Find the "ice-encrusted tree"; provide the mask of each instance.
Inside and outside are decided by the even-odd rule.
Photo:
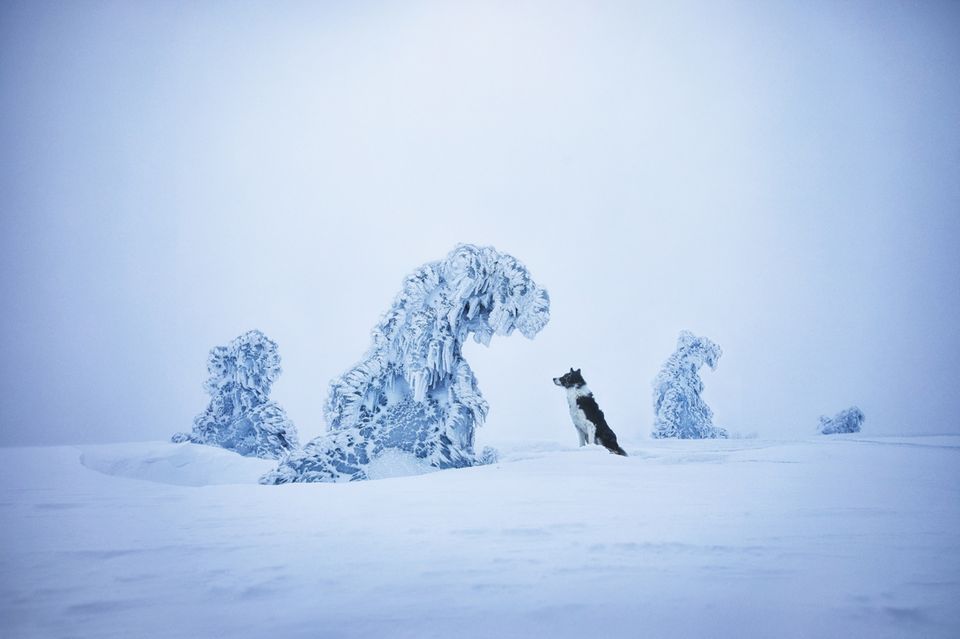
[[[477,386],[477,380],[463,356],[462,347],[469,336],[487,346],[494,335],[509,335],[515,330],[532,339],[549,321],[549,295],[534,283],[525,267],[513,257],[491,248],[465,244],[457,246],[445,259],[425,264],[405,279],[402,289],[372,332],[372,344],[362,361],[331,382],[324,413],[330,430],[283,460],[277,468],[260,479],[264,483],[362,480],[368,478],[366,466],[388,449],[402,451],[435,468],[464,467],[492,461],[496,453],[489,448],[478,455],[474,450],[474,433],[487,416],[488,406]]]
[[[699,375],[700,368],[705,364],[714,370],[722,353],[721,347],[705,337],[699,337],[684,329],[679,336],[676,350],[665,363],[653,383],[653,400],[655,415],[654,429],[651,435],[655,438],[679,438],[686,439],[727,438],[727,431],[712,424],[712,411],[702,398],[703,383]]]
[[[855,433],[861,431],[861,426],[865,419],[863,412],[858,407],[853,406],[836,414],[832,419],[825,416],[819,417],[819,429],[822,434]]]
[[[299,446],[296,428],[283,409],[269,398],[271,386],[282,372],[277,344],[258,330],[252,330],[232,340],[228,345],[215,347],[210,351],[207,364],[209,375],[203,386],[212,397],[206,410],[196,417],[191,433],[177,433],[172,438],[172,442],[189,442],[218,446],[248,456],[277,459]]]

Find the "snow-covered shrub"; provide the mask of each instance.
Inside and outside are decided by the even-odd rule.
[[[721,348],[707,338],[697,336],[685,330],[679,334],[676,350],[665,363],[653,383],[653,397],[655,420],[652,436],[656,438],[682,438],[686,439],[727,438],[727,430],[712,425],[712,411],[702,398],[703,384],[698,371],[704,364],[714,370],[722,352]]]
[[[277,344],[258,330],[252,330],[238,337],[225,346],[217,346],[211,350],[208,359],[209,377],[203,386],[212,398],[206,410],[195,418],[192,432],[174,434],[172,442],[189,442],[217,446],[234,451],[246,456],[275,459],[298,447],[298,438],[295,426],[280,406],[269,398],[271,386],[282,372]]]
[[[436,468],[462,467],[492,462],[497,455],[488,448],[479,454],[474,452],[474,434],[487,415],[488,405],[480,393],[473,372],[463,357],[462,346],[471,334],[476,342],[488,345],[494,335],[509,335],[517,328],[526,338],[533,338],[549,321],[549,298],[547,292],[536,285],[521,262],[490,247],[459,245],[443,260],[425,264],[405,279],[402,290],[372,332],[372,344],[362,361],[331,382],[325,412],[330,430],[283,460],[277,469],[260,479],[264,483],[366,480],[365,466],[387,449],[402,451]]]
[[[825,416],[819,417],[819,429],[822,434],[851,433],[855,433],[861,431],[861,426],[865,419],[863,412],[857,407],[854,406],[842,411],[835,415],[832,419]]]

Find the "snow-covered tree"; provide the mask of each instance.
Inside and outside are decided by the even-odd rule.
[[[699,375],[700,368],[705,364],[714,370],[722,353],[721,348],[706,337],[699,337],[684,329],[679,336],[676,350],[665,363],[653,383],[653,397],[655,420],[652,436],[656,438],[682,438],[686,439],[727,438],[727,431],[712,424],[712,411],[702,398],[703,383]]]
[[[488,345],[493,335],[509,335],[516,329],[527,338],[533,338],[549,321],[549,296],[533,282],[526,268],[517,260],[492,248],[461,244],[443,260],[425,264],[405,279],[401,291],[372,332],[372,344],[362,361],[331,382],[325,412],[330,431],[284,459],[276,470],[262,477],[261,483],[339,481],[367,479],[366,466],[388,448],[408,453],[436,468],[466,467],[495,460],[495,452],[488,448],[478,455],[474,450],[475,431],[487,415],[488,405],[480,393],[473,372],[463,357],[462,346],[471,334],[476,342]]]
[[[825,416],[819,417],[819,429],[822,434],[851,433],[855,433],[861,431],[861,426],[865,419],[863,412],[857,407],[853,406],[836,414],[832,419]]]
[[[238,337],[225,346],[217,346],[210,351],[207,368],[210,376],[203,385],[212,398],[206,410],[195,418],[192,433],[176,433],[171,439],[175,442],[189,442],[218,446],[248,456],[277,459],[299,446],[296,427],[280,406],[269,398],[271,386],[282,372],[277,344],[258,330],[252,330]]]

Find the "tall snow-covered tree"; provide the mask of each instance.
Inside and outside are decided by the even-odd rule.
[[[839,412],[832,419],[825,416],[819,417],[819,429],[822,434],[851,433],[855,433],[861,431],[861,426],[865,419],[864,413],[857,407],[855,406]]]
[[[679,438],[686,439],[727,438],[727,431],[712,424],[712,411],[702,398],[703,383],[699,375],[700,368],[705,364],[714,370],[722,353],[721,347],[705,337],[699,337],[685,330],[680,333],[675,351],[666,362],[653,382],[653,400],[655,416],[654,429],[651,435],[655,438]]]
[[[549,295],[534,283],[525,267],[513,257],[491,248],[464,244],[455,248],[445,259],[425,264],[406,278],[399,294],[372,332],[372,345],[362,360],[331,383],[324,411],[330,430],[283,460],[277,469],[261,478],[261,483],[274,483],[359,480],[368,478],[366,467],[387,449],[403,451],[435,468],[464,467],[488,462],[496,457],[490,448],[478,454],[474,450],[474,434],[487,415],[488,405],[480,393],[474,374],[462,354],[463,343],[470,337],[487,346],[494,335],[509,336],[515,329],[531,340],[549,321]]]
[[[248,456],[277,459],[299,446],[296,427],[280,406],[269,398],[271,387],[282,372],[277,344],[258,330],[252,330],[236,338],[227,345],[214,347],[208,357],[209,378],[204,382],[204,388],[212,397],[205,411],[196,417],[191,433],[177,433],[171,439],[175,442],[189,442],[218,446]]]

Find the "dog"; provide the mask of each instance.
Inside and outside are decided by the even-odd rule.
[[[619,446],[616,435],[606,422],[603,413],[581,374],[580,369],[575,370],[571,368],[569,372],[558,378],[553,378],[553,382],[566,390],[569,407],[572,419],[579,438],[580,447],[586,444],[600,444],[612,453],[623,456],[627,456],[626,452]]]

